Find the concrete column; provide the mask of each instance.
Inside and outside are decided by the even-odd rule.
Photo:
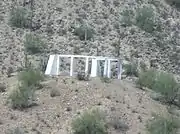
[[[105,60],[104,67],[104,74],[102,75],[107,76],[107,66],[108,62],[106,58]]]
[[[122,69],[122,65],[120,59],[117,64],[118,64],[118,79],[121,79]]]
[[[72,55],[71,59],[70,70],[70,76],[73,76],[73,61],[74,57]]]
[[[50,55],[48,61],[46,68],[45,75],[52,75],[53,64],[55,57],[55,55]]]
[[[97,59],[92,59],[91,72],[91,77],[96,77],[97,75]]]
[[[86,57],[85,68],[85,73],[88,74],[89,61],[89,59],[90,58]]]
[[[59,57],[60,59],[59,55],[55,55],[57,56],[56,62],[57,60],[57,65],[56,63],[57,69],[56,67],[57,71],[56,69],[56,74],[59,75],[59,69],[60,63],[59,65],[60,61]]]
[[[110,78],[111,76],[111,60],[108,60],[108,66],[107,77]]]

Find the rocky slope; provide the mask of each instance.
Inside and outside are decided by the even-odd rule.
[[[135,85],[130,83],[126,81],[113,80],[112,83],[104,83],[99,79],[93,79],[90,81],[79,81],[73,78],[64,77],[60,77],[55,79],[47,80],[43,82],[43,89],[36,91],[36,97],[35,102],[37,105],[22,111],[18,110],[13,110],[6,104],[8,95],[10,91],[14,89],[17,83],[17,77],[12,77],[7,79],[8,84],[6,92],[0,94],[1,99],[0,106],[0,134],[5,134],[7,131],[17,127],[22,128],[26,133],[31,134],[72,134],[71,122],[85,111],[96,108],[100,109],[101,111],[105,113],[107,122],[109,124],[108,127],[109,134],[147,134],[146,125],[147,121],[154,118],[153,113],[164,115],[167,114],[167,110],[165,106],[153,100],[149,96],[150,92],[141,90],[135,87]],[[51,97],[52,90],[56,90],[59,94],[57,96]]]
[[[98,54],[104,56],[116,56],[116,49],[113,45],[118,43],[120,52],[118,56],[125,60],[141,61],[145,63],[146,65],[176,73],[180,73],[180,60],[179,55],[180,47],[180,12],[174,7],[168,4],[164,1],[156,0],[155,1],[149,0],[128,0],[124,1],[116,0],[91,0],[87,1],[83,0],[39,0],[33,2],[33,28],[32,32],[39,34],[45,41],[49,48],[48,47],[47,56],[51,53],[68,54],[73,54],[75,49],[77,49],[79,54],[96,55]],[[1,0],[0,3],[0,56],[0,63],[2,70],[7,71],[9,66],[15,70],[20,66],[24,59],[23,45],[24,35],[31,31],[29,30],[13,28],[8,25],[9,14],[11,9],[17,6],[24,6],[30,9],[30,4],[32,0],[24,0],[24,2],[19,0],[14,1],[10,0]],[[146,32],[133,23],[131,26],[123,26],[120,22],[123,16],[119,14],[126,10],[132,10],[134,16],[130,17],[133,21],[137,15],[137,9],[144,5],[147,5],[152,7],[159,24],[161,27],[161,31],[155,31],[151,33]],[[79,26],[83,22],[95,30],[94,40],[86,41],[81,41],[78,37],[73,34],[73,27]],[[127,18],[130,16],[124,16]]]

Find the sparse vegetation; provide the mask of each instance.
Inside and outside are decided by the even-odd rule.
[[[137,82],[137,83],[140,87],[141,88],[146,87],[150,89],[154,88],[153,87],[153,85],[155,82],[156,71],[151,69],[152,70],[150,70],[143,72],[140,73],[139,78]]]
[[[31,15],[32,15],[30,11],[29,12],[26,8],[20,7],[16,7],[18,8],[13,9],[10,14],[9,24],[14,27],[21,28],[30,28],[30,21]]]
[[[31,32],[30,34],[26,34],[24,44],[26,52],[32,54],[41,53],[39,52],[44,52],[45,48],[46,48],[46,46],[44,42],[40,37],[40,36],[32,34]]]
[[[167,117],[155,116],[154,120],[148,122],[147,127],[147,131],[148,129],[149,134],[177,134],[177,130],[179,126],[178,121],[172,117]]]
[[[25,85],[19,85],[18,88],[15,89],[11,91],[10,96],[9,94],[8,100],[11,105],[12,108],[15,109],[21,109],[30,107],[32,104],[34,96],[34,91],[35,91],[33,86],[28,87]]]
[[[79,36],[80,40],[88,40],[92,39],[94,34],[94,30],[86,25],[84,24],[80,26],[76,28],[75,27],[74,34],[78,36]]]
[[[124,65],[125,71],[126,72],[124,72],[126,76],[133,76],[138,77],[138,72],[139,74],[137,66],[135,63],[132,63]]]
[[[78,80],[83,81],[88,81],[89,79],[89,74],[87,74],[84,72],[78,72],[77,77]]]
[[[96,110],[92,110],[94,111],[86,112],[78,118],[74,120],[72,124],[73,134],[107,134],[107,131],[105,125],[104,117],[102,117],[102,114],[98,111]]]
[[[11,129],[6,132],[6,134],[24,134],[25,133],[23,129],[18,127]]]
[[[174,75],[172,75],[168,73],[155,71],[156,70],[149,70],[149,71],[141,73],[140,77],[139,75],[139,79],[136,83],[140,85],[140,87],[146,87],[151,89],[157,92],[162,94],[164,96],[164,100],[163,101],[167,102],[165,103],[175,104],[175,100],[179,98],[178,94],[179,88],[179,84],[178,84],[173,76]]]
[[[9,94],[8,100],[11,105],[12,108],[15,109],[21,109],[31,107],[33,103],[35,90],[39,87],[41,79],[42,80],[43,80],[43,76],[42,75],[38,70],[28,69],[21,72],[20,72],[18,77],[19,83],[18,87],[11,91],[10,96]]]
[[[50,96],[53,97],[60,96],[60,91],[57,89],[52,89],[50,92]]]
[[[166,0],[168,4],[169,3],[171,5],[172,5],[180,9],[180,0]]]
[[[101,76],[101,81],[105,83],[111,83],[111,79],[106,76],[102,77]]]
[[[125,125],[125,122],[120,119],[116,117],[117,118],[114,117],[110,122],[109,124],[115,129],[121,131],[126,131],[130,128],[129,127],[126,123]]]
[[[131,26],[133,23],[133,17],[134,15],[132,10],[126,10],[121,13],[121,18],[120,22],[122,26]]]
[[[1,83],[0,84],[0,92],[5,92],[6,87],[5,84]]]
[[[24,85],[27,85],[28,87],[31,86],[35,86],[36,87],[40,85],[40,80],[41,82],[44,78],[43,74],[38,70],[32,69],[27,69],[27,70],[20,72],[18,78],[20,82]]]
[[[135,24],[140,28],[145,31],[149,33],[151,33],[158,29],[159,27],[158,23],[155,21],[157,21],[155,16],[154,9],[152,7],[148,6],[144,6],[140,8],[139,8],[136,13],[136,22]]]

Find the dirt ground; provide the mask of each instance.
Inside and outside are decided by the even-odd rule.
[[[161,113],[166,111],[166,107],[151,99],[148,92],[136,88],[134,84],[125,80],[114,80],[110,83],[103,83],[100,79],[96,78],[89,81],[79,81],[73,78],[60,77],[57,79],[49,79],[43,82],[43,89],[36,91],[36,96],[37,98],[36,103],[39,105],[23,110],[25,111],[13,110],[6,105],[6,101],[9,91],[15,86],[17,82],[16,77],[8,78],[8,87],[6,92],[0,94],[1,101],[0,102],[0,122],[1,120],[0,129],[0,134],[5,134],[6,131],[15,127],[18,126],[25,129],[29,134],[71,134],[71,121],[75,118],[85,110],[94,108],[98,108],[102,110],[105,114],[107,118],[107,122],[115,118],[119,118],[123,122],[129,126],[129,130],[125,134],[146,134],[145,125],[147,120],[153,118],[151,113]],[[59,90],[61,96],[51,97],[50,95],[50,91],[54,89]],[[109,127],[109,134],[118,134],[125,133],[118,130],[114,130],[113,127]]]

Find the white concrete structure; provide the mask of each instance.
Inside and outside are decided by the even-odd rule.
[[[115,61],[118,66],[118,75],[117,73],[118,79],[121,79],[122,67],[121,61],[119,59],[106,57],[98,56],[92,56],[74,55],[50,55],[46,69],[45,74],[46,75],[60,75],[60,58],[70,58],[70,68],[69,72],[70,76],[73,76],[73,66],[74,58],[85,58],[86,62],[85,63],[85,70],[84,70],[87,75],[89,68],[89,63],[90,59],[92,62],[91,66],[91,70],[90,77],[97,77],[98,63],[100,61],[104,61],[104,66],[103,75],[108,77],[109,79],[111,76],[111,63]]]

